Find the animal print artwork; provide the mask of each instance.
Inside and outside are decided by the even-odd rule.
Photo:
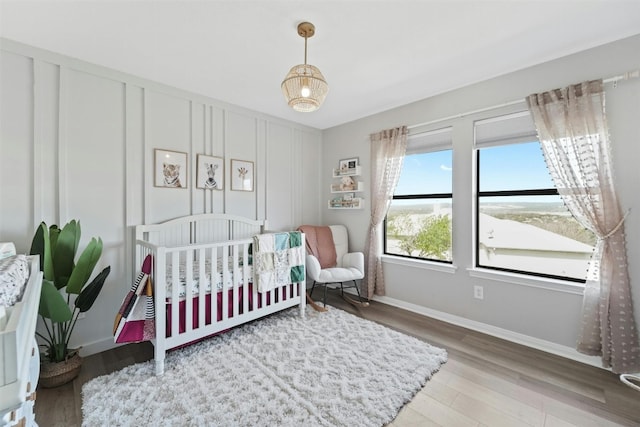
[[[253,162],[237,160],[231,159],[231,190],[240,191],[253,191]]]
[[[164,183],[166,187],[181,188],[182,185],[180,181],[180,165],[174,164],[163,163],[163,169]]]
[[[238,174],[241,181],[245,181],[244,180],[249,170],[244,167],[240,167],[239,169],[238,167]]]
[[[215,178],[215,173],[218,167],[218,164],[206,163],[205,164],[207,174],[207,178],[204,184],[205,188],[212,189],[216,189],[218,188],[218,184]]]

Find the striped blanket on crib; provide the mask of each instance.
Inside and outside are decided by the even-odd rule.
[[[292,283],[298,283],[305,280],[304,260],[305,256],[305,249],[302,243],[302,235],[299,231],[263,234],[254,236],[253,254],[254,280],[259,292],[264,292]]]

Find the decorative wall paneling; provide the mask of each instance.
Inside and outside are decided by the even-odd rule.
[[[0,41],[0,241],[14,241],[21,252],[28,251],[35,226],[40,222],[63,224],[74,218],[80,219],[83,227],[82,242],[99,235],[105,243],[101,266],[111,265],[112,271],[98,302],[78,325],[71,344],[83,347],[85,355],[112,347],[111,328],[113,318],[138,267],[132,265],[132,226],[194,213],[225,212],[262,219],[272,216],[280,229],[291,229],[305,222],[318,222],[320,217],[318,194],[320,165],[303,158],[312,143],[318,159],[322,144],[321,132],[199,95],[4,39]],[[158,188],[154,186],[154,152],[158,148],[188,153],[187,189]],[[196,189],[196,154],[224,157],[224,191]],[[252,192],[230,190],[230,162],[232,158],[254,162],[255,182]],[[271,197],[286,203],[270,204]],[[272,166],[287,169],[273,173]],[[273,126],[280,131],[274,134],[268,132]],[[280,135],[289,135],[285,141],[278,139]]]

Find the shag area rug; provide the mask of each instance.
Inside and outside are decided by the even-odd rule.
[[[365,320],[330,306],[329,312],[321,313],[307,309],[305,317],[300,317],[298,308],[293,308],[236,328],[231,331],[168,354],[163,376],[154,376],[154,361],[132,365],[114,373],[93,379],[84,385],[82,391],[83,426],[382,426],[392,421],[402,407],[416,394],[447,359],[446,351],[373,322]]]

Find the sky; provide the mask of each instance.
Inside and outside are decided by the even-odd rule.
[[[481,191],[488,191],[543,188],[553,188],[554,186],[545,164],[539,143],[537,141],[529,143],[511,144],[485,148],[480,153],[480,174]],[[452,150],[434,152],[409,155],[405,157],[401,176],[395,192],[396,195],[441,193],[452,193]]]
[[[555,188],[545,163],[539,142],[535,142],[504,145],[482,149],[480,155],[480,185],[480,191],[516,190],[532,189]]]

